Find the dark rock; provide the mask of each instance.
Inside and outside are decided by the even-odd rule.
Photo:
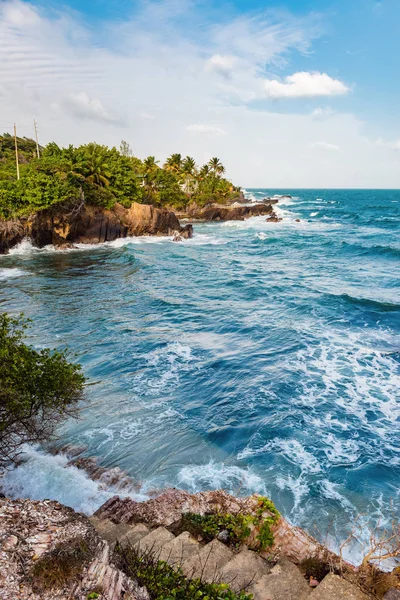
[[[282,220],[282,218],[278,217],[275,212],[274,214],[266,219],[267,222],[281,222]]]
[[[296,222],[300,222],[300,219],[295,219]]]
[[[71,205],[55,206],[37,213],[30,219],[0,223],[0,253],[7,253],[9,249],[21,242],[24,237],[30,237],[33,244],[38,247],[43,247],[51,244],[65,248],[77,243],[90,244],[100,243],[130,236],[153,235],[172,235],[175,230],[184,238],[191,238],[193,234],[193,226],[189,224],[182,228],[178,219],[174,212],[161,208],[135,203],[128,209],[117,203],[111,210],[82,203],[78,207]]]
[[[242,221],[250,217],[255,216],[270,215],[274,214],[271,204],[260,203],[259,204],[231,207],[219,205],[213,205],[196,211],[191,214],[194,219],[206,221],[223,221],[238,220]]]
[[[386,593],[383,600],[400,600],[400,590],[398,589],[392,588]]]

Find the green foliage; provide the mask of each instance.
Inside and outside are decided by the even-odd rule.
[[[5,467],[16,460],[22,444],[44,442],[52,436],[58,423],[66,417],[75,414],[79,401],[83,398],[84,378],[80,366],[68,362],[66,351],[54,353],[48,349],[36,350],[24,343],[24,333],[27,327],[27,321],[22,318],[12,318],[3,313],[0,317],[0,468]]]
[[[141,554],[135,546],[124,548],[117,544],[115,549],[114,560],[118,567],[128,576],[137,580],[140,586],[146,587],[151,600],[251,600],[251,596],[243,592],[235,593],[225,584],[203,582],[199,579],[187,579],[180,570],[175,570],[165,562],[159,561],[150,553]]]
[[[161,168],[153,155],[142,160],[132,155],[132,150],[127,142],[122,141],[119,150],[94,143],[90,143],[76,148],[72,144],[63,149],[53,142],[41,149],[40,158],[36,158],[36,141],[23,138],[17,138],[20,169],[20,181],[16,174],[14,138],[5,133],[0,138],[0,219],[8,220],[35,213],[56,204],[67,203],[83,198],[86,203],[111,208],[118,202],[128,209],[134,201],[180,209],[184,209],[189,202],[195,202],[200,206],[215,202],[224,202],[235,197],[236,190],[228,180],[222,177],[225,169],[217,157],[212,158],[207,165],[198,168],[193,158],[189,156],[183,158],[181,154],[172,154]]]
[[[280,514],[271,500],[265,497],[258,498],[258,505],[255,513],[249,514],[238,513],[238,514],[229,514],[213,513],[202,515],[191,513],[185,513],[182,518],[181,528],[192,533],[194,535],[201,535],[206,542],[210,541],[215,538],[222,532],[226,532],[226,543],[232,546],[236,547],[245,542],[249,537],[253,528],[256,528],[258,532],[256,538],[258,542],[258,549],[262,550],[273,545],[274,539],[271,527],[279,520]]]
[[[223,531],[227,532],[227,544],[237,547],[247,539],[251,532],[250,526],[252,522],[252,517],[240,513],[236,515],[215,513],[211,514],[201,515],[193,513],[185,513],[182,517],[182,528],[196,536],[200,534],[207,543],[217,537]]]
[[[75,539],[59,543],[55,548],[38,559],[34,564],[31,570],[32,587],[34,591],[40,593],[49,590],[59,590],[80,580],[84,567],[93,559],[94,553],[94,549],[88,541],[81,537]],[[93,595],[89,594],[88,598],[98,598],[97,594]]]

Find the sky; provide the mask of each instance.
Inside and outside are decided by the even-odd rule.
[[[0,131],[12,132],[14,122],[20,136],[33,137],[33,119],[37,121],[40,144],[54,141],[61,145],[86,143],[92,141],[117,147],[122,139],[128,141],[137,157],[155,156],[161,161],[174,152],[192,156],[201,164],[217,155],[226,166],[228,178],[242,187],[293,188],[400,188],[400,0],[203,0],[0,0]]]

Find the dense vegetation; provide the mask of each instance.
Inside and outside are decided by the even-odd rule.
[[[223,177],[225,169],[218,158],[212,158],[207,165],[198,168],[193,158],[172,154],[161,167],[153,155],[141,160],[134,156],[128,143],[122,141],[119,149],[92,143],[77,147],[61,148],[53,142],[40,149],[40,157],[37,157],[35,141],[25,138],[17,138],[20,170],[20,180],[17,179],[14,139],[10,134],[4,134],[0,139],[0,218],[4,220],[30,214],[58,203],[84,200],[88,203],[110,208],[117,202],[127,207],[136,202],[182,209],[192,201],[201,206],[210,202],[221,202],[237,195],[239,190]]]
[[[36,350],[24,343],[24,332],[28,324],[22,317],[12,318],[4,314],[0,314],[0,469],[12,464],[17,458],[24,443],[38,443],[47,441],[53,434],[56,427],[63,419],[76,411],[79,402],[82,398],[85,378],[79,366],[68,362],[66,352],[52,352],[48,349]]]
[[[257,550],[264,550],[268,547],[273,545],[274,539],[271,527],[278,522],[280,515],[272,501],[265,497],[260,497],[258,501],[258,505],[255,513],[251,514],[237,513],[239,514],[227,514],[215,513],[202,515],[190,512],[183,514],[181,527],[183,531],[188,531],[195,536],[201,535],[203,539],[207,542],[217,538],[225,543],[234,547],[238,547],[243,543],[248,543],[248,539],[252,532],[252,528],[256,528],[258,532],[255,541]]]

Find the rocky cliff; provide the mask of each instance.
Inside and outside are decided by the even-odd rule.
[[[275,220],[276,216],[272,206],[276,201],[247,205],[226,205],[215,204],[201,208],[194,204],[189,206],[185,213],[179,213],[179,218],[189,218],[198,221],[215,221],[244,220],[251,217],[258,216],[269,216],[271,220]]]
[[[29,237],[34,245],[38,247],[43,247],[50,244],[57,246],[65,246],[76,243],[99,243],[129,236],[152,235],[173,235],[176,231],[183,237],[188,238],[192,237],[192,225],[181,227],[180,222],[174,212],[161,208],[135,203],[128,209],[117,203],[112,209],[83,204],[79,206],[54,206],[49,209],[37,212],[33,217],[0,223],[0,253],[6,253],[25,237]]]

